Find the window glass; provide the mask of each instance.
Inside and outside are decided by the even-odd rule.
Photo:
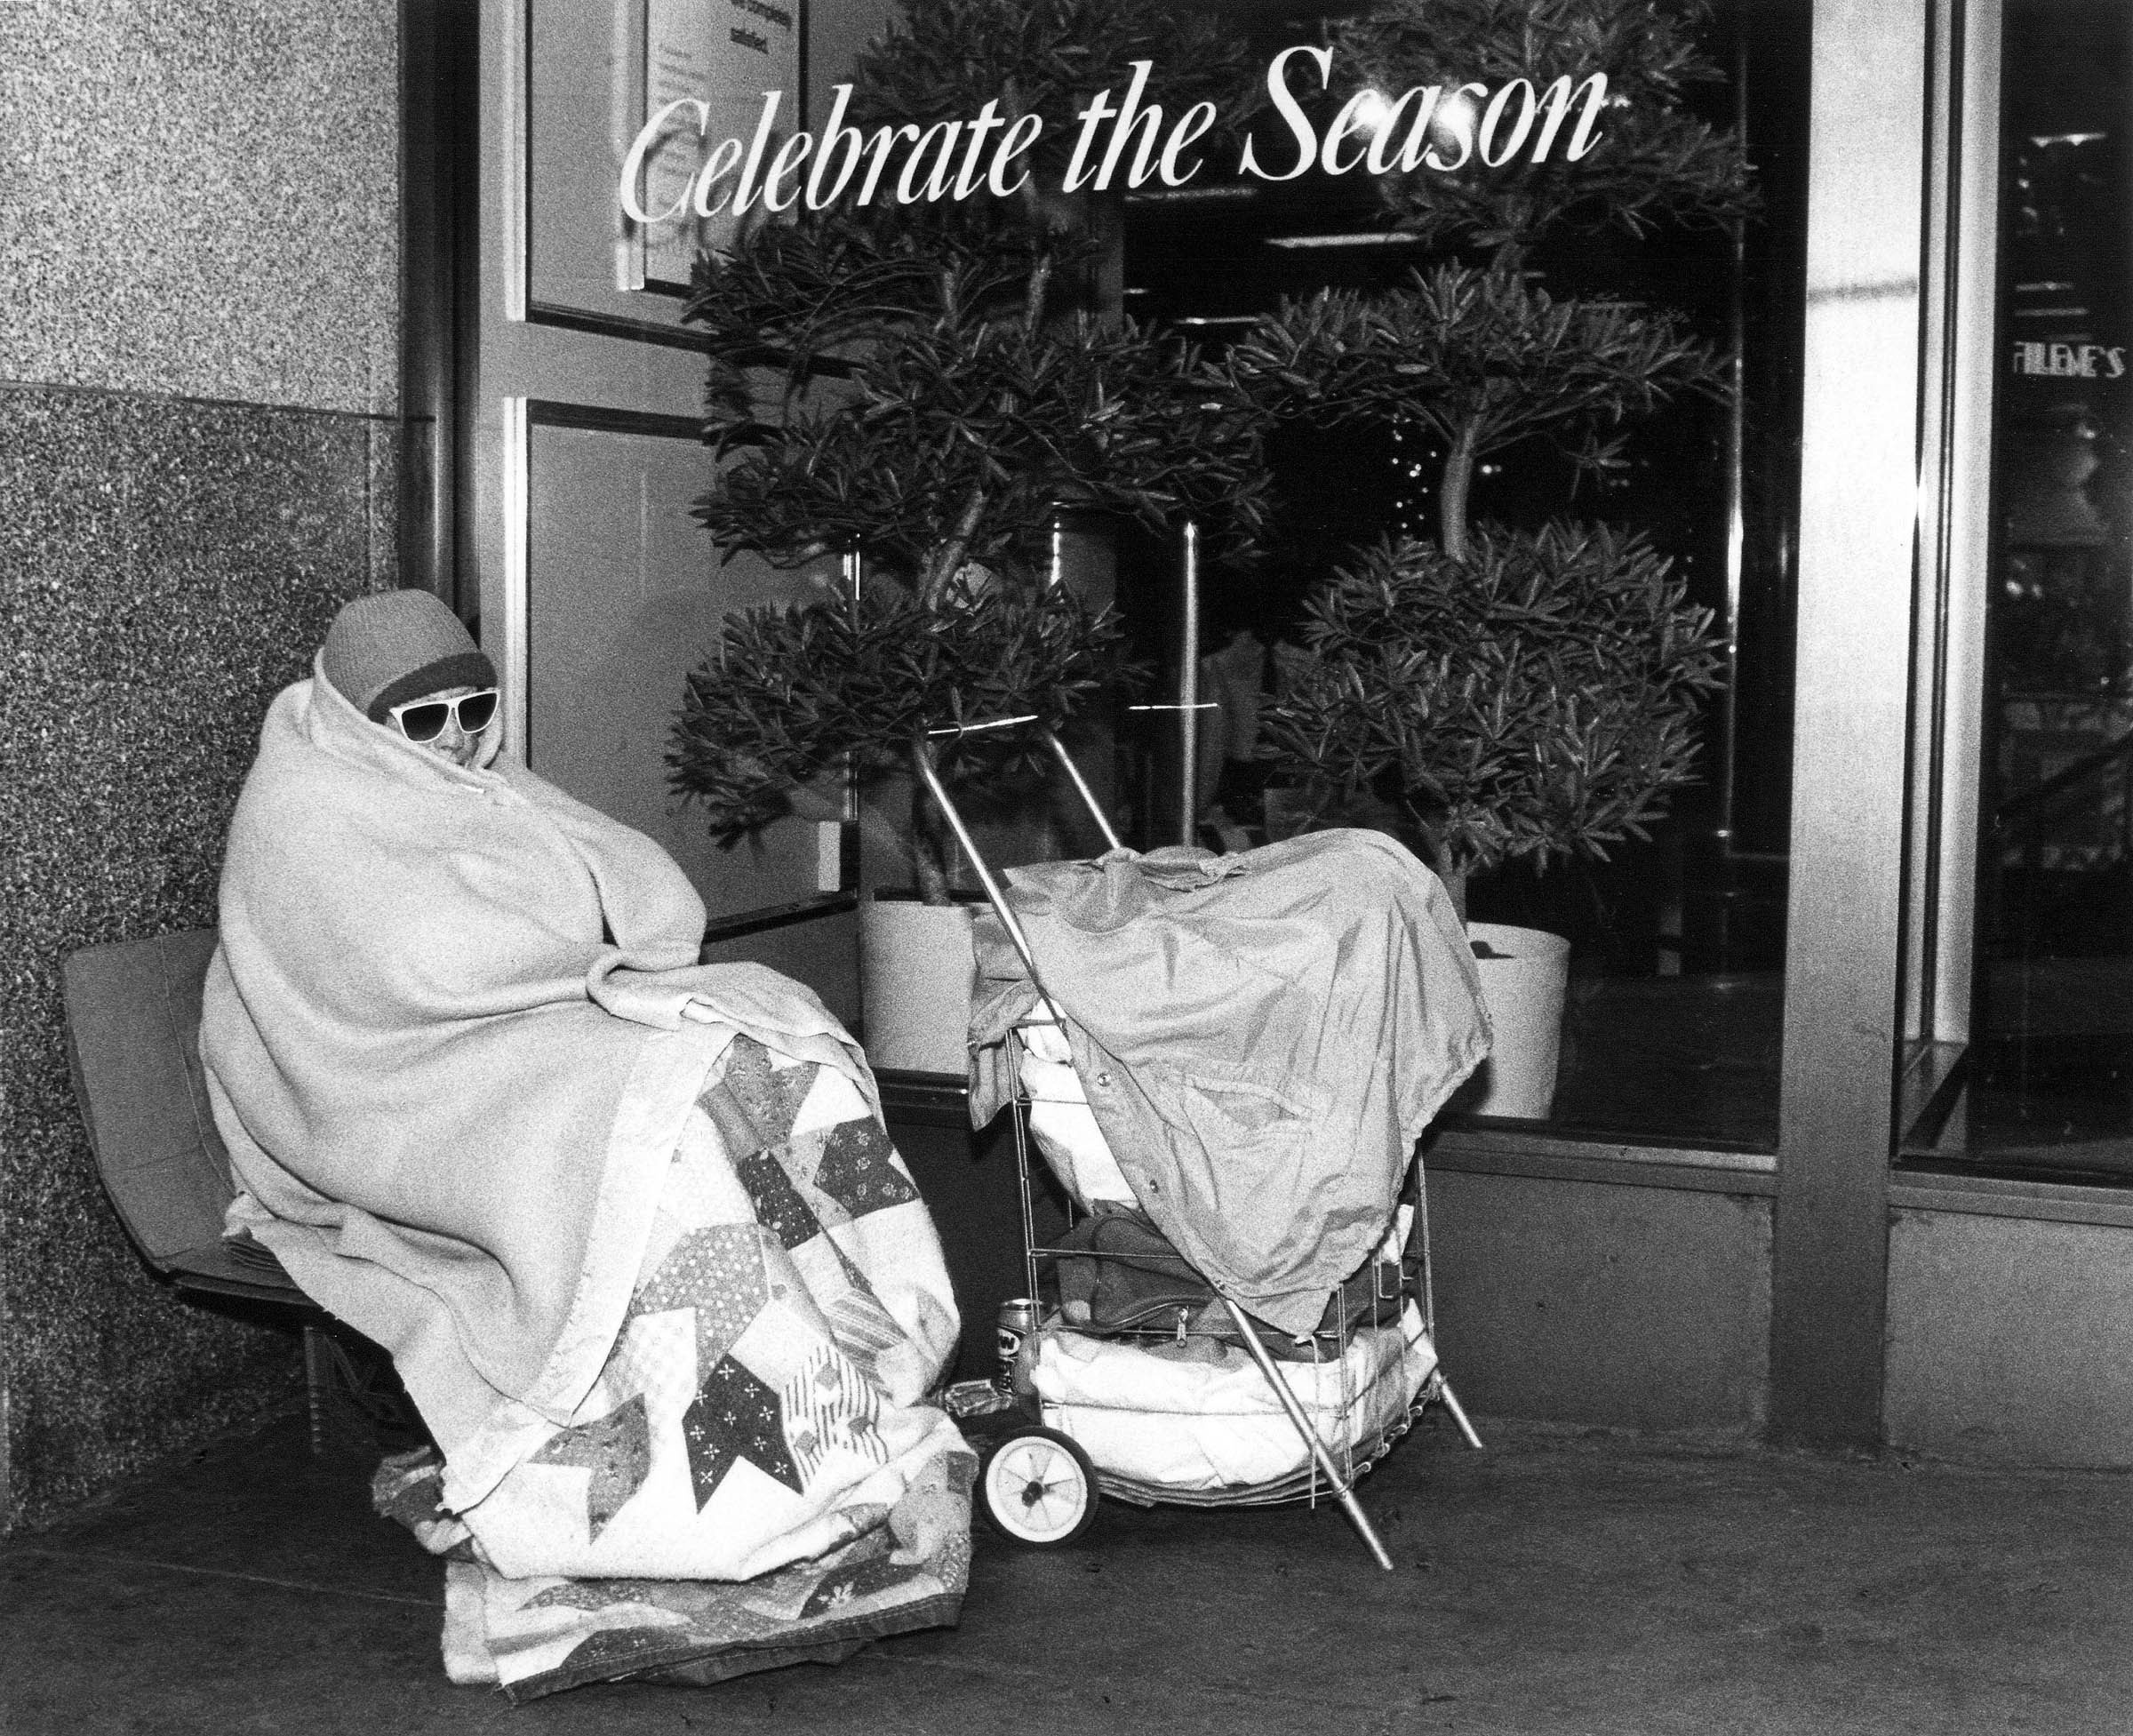
[[[1745,0],[1715,10],[1698,40],[1719,76],[1692,87],[1697,113],[1746,140],[1757,207],[1745,223],[1557,235],[1524,259],[1526,281],[1553,297],[1668,307],[1729,362],[1733,400],[1684,395],[1631,429],[1619,467],[1594,476],[1537,440],[1497,453],[1473,477],[1472,519],[1530,533],[1555,518],[1595,521],[1642,532],[1711,616],[1721,650],[1696,724],[1695,777],[1646,839],[1532,868],[1514,864],[1475,874],[1468,890],[1472,919],[1562,935],[1570,943],[1560,1060],[1553,1098],[1514,1124],[1571,1133],[1763,1148],[1776,1143],[1785,938],[1805,219],[1808,6]],[[1136,317],[1185,324],[1218,350],[1281,300],[1332,287],[1375,292],[1410,284],[1413,271],[1486,256],[1452,245],[1386,240],[1386,217],[1365,174],[1137,198],[1126,209],[1125,309]],[[1314,589],[1383,537],[1437,537],[1445,447],[1426,427],[1300,426],[1275,443],[1277,512],[1264,566],[1248,577],[1210,572],[1202,599],[1202,699],[1274,705],[1313,655],[1306,611]],[[1208,767],[1202,841],[1257,842],[1317,811],[1295,790],[1219,764]],[[1122,585],[1158,659],[1175,636],[1165,555],[1125,553]],[[1363,806],[1330,818],[1398,828]],[[1265,34],[1269,56],[1298,34],[1285,26]]]
[[[2002,96],[2001,370],[1994,413],[1995,552],[1989,580],[1974,1009],[1965,1099],[1952,1126],[1937,1130],[1940,1152],[1997,1168],[2133,1178],[2133,184],[2127,134],[2133,110],[2133,12],[2119,0],[2010,0],[2006,11]]]

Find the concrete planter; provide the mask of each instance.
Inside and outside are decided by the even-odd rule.
[[[972,908],[965,904],[943,908],[877,893],[860,903],[860,991],[867,1057],[875,1068],[968,1076],[967,1029],[975,964],[971,932]]]
[[[1567,939],[1542,931],[1490,923],[1468,923],[1468,936],[1484,950],[1476,961],[1495,1032],[1493,1052],[1458,1096],[1456,1107],[1470,1112],[1498,1116],[1541,1119],[1549,1114],[1557,1078],[1570,949]]]

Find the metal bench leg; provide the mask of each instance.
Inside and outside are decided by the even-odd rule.
[[[1253,1324],[1237,1303],[1226,1295],[1221,1297],[1248,1349],[1269,1381],[1294,1426],[1380,1567],[1392,1572],[1394,1565],[1374,1529],[1354,1497],[1350,1484],[1341,1476],[1283,1376],[1261,1341]]]

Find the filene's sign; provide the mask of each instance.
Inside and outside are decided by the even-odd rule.
[[[784,92],[765,90],[753,137],[708,140],[712,105],[687,96],[660,106],[637,133],[623,163],[618,190],[622,211],[638,225],[796,206],[819,211],[845,197],[861,207],[880,199],[905,204],[1017,195],[1027,186],[1032,170],[1022,161],[1044,134],[1042,116],[1002,116],[995,99],[968,119],[880,126],[867,133],[845,122],[853,86],[838,84],[821,131],[779,132]],[[1367,89],[1348,99],[1321,133],[1290,86],[1293,62],[1314,65],[1321,90],[1331,84],[1332,49],[1298,44],[1281,51],[1266,68],[1268,98],[1288,132],[1290,160],[1264,164],[1249,137],[1235,164],[1238,174],[1272,182],[1295,180],[1316,167],[1327,174],[1450,172],[1474,165],[1499,169],[1522,157],[1542,164],[1561,143],[1563,160],[1576,163],[1602,142],[1597,123],[1610,101],[1603,72],[1575,83],[1565,75],[1539,89],[1522,76],[1492,90],[1482,82],[1415,86],[1395,98]],[[1077,112],[1078,126],[1059,191],[1186,186],[1207,164],[1202,143],[1219,118],[1214,103],[1201,100],[1172,118],[1144,98],[1154,63],[1138,60],[1122,96],[1105,89]],[[690,142],[703,154],[681,194],[661,210],[645,210],[640,191],[648,158]]]
[[[2023,376],[2116,380],[2126,373],[2126,347],[2073,342],[2020,340],[2013,344],[2013,367],[2016,373]]]

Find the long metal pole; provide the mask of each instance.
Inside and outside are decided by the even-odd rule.
[[[1123,849],[1122,843],[1077,764],[1055,732],[1047,730],[1046,740],[1052,752],[1065,770],[1111,850]]]
[[[1020,924],[1005,900],[1003,892],[980,853],[959,811],[942,782],[931,743],[922,739],[917,745],[916,761],[928,789],[949,822],[956,840],[969,858],[985,892],[1034,984],[1039,981],[1035,958]]]
[[[1248,1350],[1274,1389],[1275,1394],[1322,1472],[1335,1491],[1337,1498],[1382,1569],[1392,1572],[1394,1565],[1370,1523],[1355,1499],[1350,1484],[1340,1473],[1247,1316],[1235,1301],[1225,1295],[1221,1298]]]
[[[1735,824],[1741,618],[1745,583],[1746,320],[1746,219],[1736,219],[1732,225],[1729,281],[1728,340],[1732,353],[1728,367],[1730,387],[1724,441],[1727,514],[1723,635],[1725,639],[1726,676],[1721,696],[1718,765],[1718,837],[1722,854],[1731,854],[1737,839]],[[1745,31],[1736,39],[1733,68],[1735,137],[1746,140],[1748,58]]]
[[[1051,1020],[1065,1028],[1064,1017],[1044,988],[1027,934],[1005,899],[1003,892],[980,852],[963,817],[940,777],[931,743],[922,737],[917,745],[916,761],[925,785],[948,820],[954,835],[976,872],[990,905],[1000,920]],[[1023,724],[1032,719],[1017,717],[1002,723]],[[971,728],[997,727],[1002,724],[981,724]],[[957,733],[952,730],[935,733]]]
[[[1178,690],[1180,788],[1178,843],[1191,846],[1197,834],[1198,742],[1197,738],[1197,670],[1200,640],[1200,537],[1197,523],[1188,520],[1184,528]]]
[[[1436,1396],[1442,1402],[1468,1446],[1476,1450],[1484,1450],[1484,1445],[1440,1367],[1434,1378]]]
[[[857,548],[845,550],[840,559],[841,581],[852,620],[856,622],[865,584],[865,569],[863,554]],[[850,752],[842,756],[841,772],[843,784],[842,820],[845,826],[856,828],[861,818],[857,756]],[[846,833],[846,837],[857,843],[857,833]]]

